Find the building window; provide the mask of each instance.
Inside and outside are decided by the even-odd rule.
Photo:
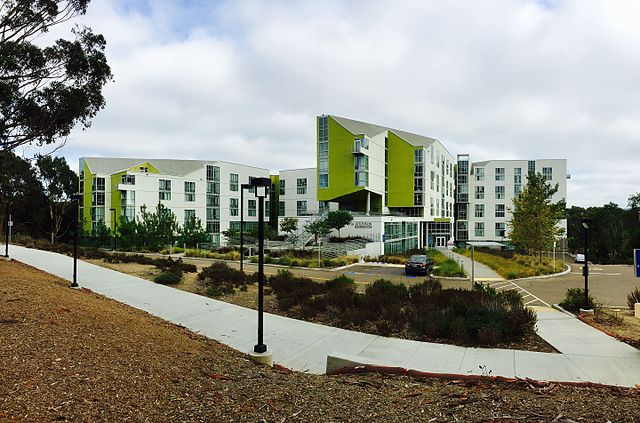
[[[475,171],[475,180],[478,181],[484,181],[484,176],[485,176],[484,172],[486,170],[483,168],[476,168]]]
[[[319,212],[322,213],[323,213],[329,210],[329,202],[327,201],[319,201]]]
[[[185,202],[194,202],[196,197],[195,194],[195,182],[184,181],[185,198]]]
[[[504,237],[505,235],[505,223],[503,222],[498,222],[500,223],[495,223],[495,236],[498,237]]]
[[[207,216],[206,214],[207,220],[207,221],[214,220],[220,220],[220,210],[221,209],[217,208],[208,207],[206,210]]]
[[[535,161],[528,161],[528,174],[536,173],[535,172]]]
[[[196,214],[195,210],[189,209],[185,209],[184,214],[184,225],[186,226],[191,220],[191,219],[195,220],[196,216]]]
[[[421,192],[418,192],[414,193],[414,206],[423,206],[423,195]]]
[[[279,195],[285,195],[285,181],[284,179],[280,179],[279,182]]]
[[[505,168],[495,168],[495,180],[498,181],[504,181],[505,179]]]
[[[355,174],[354,182],[355,186],[368,186],[368,172],[364,171],[356,171]]]
[[[458,214],[457,216],[457,220],[467,220],[467,215],[468,207],[467,209],[468,204],[458,204],[457,207]]]
[[[475,236],[478,237],[484,237],[484,222],[475,222]]]
[[[127,185],[135,185],[135,175],[123,174],[121,178],[121,183]]]
[[[432,190],[434,189],[435,179],[435,173],[434,171],[430,171],[430,189]]]
[[[328,188],[328,116],[322,116],[318,118],[318,167],[319,171],[318,180],[318,184],[319,188]]]
[[[206,167],[206,177],[207,181],[212,181],[219,182],[220,180],[220,169],[218,166],[208,165]]]
[[[482,186],[476,186],[475,189],[475,198],[476,200],[480,200],[484,199],[485,190],[484,188],[486,187]]]
[[[519,184],[515,184],[514,187],[514,196],[517,197],[520,195],[521,191],[521,185]]]
[[[514,184],[521,184],[522,182],[522,169],[520,168],[514,168]]]
[[[159,179],[159,200],[171,200],[171,180]]]
[[[474,214],[476,218],[480,218],[484,217],[484,204],[475,204],[475,210]]]
[[[105,178],[101,177],[95,177],[93,178],[92,179],[92,191],[104,191],[105,189]]]
[[[121,191],[121,204],[122,206],[121,211],[121,215],[127,219],[127,220],[131,221],[135,220],[135,191]]]
[[[505,205],[503,204],[495,204],[495,217],[505,217]]]
[[[284,201],[280,201],[279,204],[278,216],[285,216],[285,203]]]
[[[248,216],[253,217],[254,217],[257,215],[256,210],[256,200],[249,199],[248,202]]]
[[[297,215],[299,216],[307,214],[307,201],[297,201]]]
[[[431,216],[435,216],[435,212],[434,199],[433,197],[430,197],[430,214]]]
[[[300,195],[305,195],[307,192],[307,178],[297,178],[297,194]]]
[[[230,198],[230,216],[238,216],[238,212],[239,202],[237,198]]]
[[[553,172],[551,167],[543,167],[542,170],[542,174],[546,182],[547,181],[551,181],[552,179],[552,172]]]
[[[264,211],[265,217],[269,217],[269,204],[270,204],[268,200],[265,200],[264,203]]]
[[[230,191],[234,191],[237,192],[239,188],[239,177],[237,173],[230,173]]]
[[[504,199],[505,197],[505,187],[503,186],[496,186],[495,189],[495,199]]]
[[[424,158],[423,160],[424,151],[421,147],[420,149],[416,149],[414,152],[414,163],[423,163]]]

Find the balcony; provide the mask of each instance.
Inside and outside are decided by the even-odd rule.
[[[355,139],[354,144],[352,148],[352,153],[355,155],[363,155],[368,154],[369,144],[369,139],[367,137]]]

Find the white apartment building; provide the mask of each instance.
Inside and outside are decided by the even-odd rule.
[[[527,183],[528,172],[541,173],[552,187],[558,184],[558,190],[552,198],[552,202],[566,200],[567,192],[567,163],[565,159],[515,160],[495,160],[471,163],[468,155],[458,155],[458,178],[456,242],[507,242],[509,237],[508,225],[513,207],[513,201]],[[559,224],[566,231],[566,219]]]
[[[103,220],[108,228],[114,228],[124,216],[130,220],[140,216],[143,206],[148,211],[154,211],[159,202],[172,211],[181,225],[192,216],[200,219],[207,232],[212,233],[212,243],[220,245],[221,233],[230,228],[239,229],[240,215],[240,187],[255,177],[269,177],[269,170],[261,168],[222,161],[122,158],[87,157],[80,159],[80,183],[83,200],[81,204],[85,230],[92,231],[99,220]],[[245,221],[257,222],[257,200],[250,190],[244,190]],[[266,219],[270,218],[268,203],[265,208]]]

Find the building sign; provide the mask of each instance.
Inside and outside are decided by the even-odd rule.
[[[634,264],[635,276],[640,278],[640,249],[634,249]]]
[[[372,229],[372,227],[373,227],[371,222],[366,222],[356,221],[358,222],[354,222],[353,225],[355,229]]]

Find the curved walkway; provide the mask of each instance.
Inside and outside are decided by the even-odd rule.
[[[538,309],[538,333],[563,354],[556,354],[504,349],[472,348],[382,337],[311,323],[265,313],[265,341],[276,362],[291,369],[324,374],[329,355],[358,362],[401,367],[434,373],[470,374],[526,378],[555,381],[583,381],[628,386],[640,383],[640,352],[577,320],[552,309]],[[171,288],[84,262],[78,261],[78,281],[81,286],[202,334],[243,352],[249,352],[255,343],[257,328],[257,311]],[[68,280],[72,279],[72,258],[54,253],[11,245],[10,257]]]

